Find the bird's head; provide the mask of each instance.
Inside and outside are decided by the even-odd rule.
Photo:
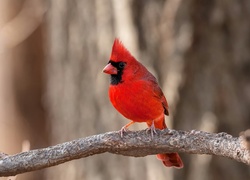
[[[130,53],[124,46],[119,39],[115,39],[112,49],[112,50],[109,62],[108,63],[103,70],[103,72],[111,75],[111,83],[112,85],[116,85],[125,81],[125,80],[132,79],[139,68],[140,67],[139,64],[140,64]]]

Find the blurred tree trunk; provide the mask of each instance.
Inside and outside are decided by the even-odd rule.
[[[2,0],[0,3],[0,120],[1,124],[0,129],[0,151],[9,154],[13,154],[25,150],[48,146],[48,138],[46,135],[46,121],[44,109],[41,101],[44,87],[44,57],[42,31],[41,18],[43,13],[39,10],[41,3],[38,8],[39,0],[31,1],[15,1]],[[22,180],[35,179],[43,179],[42,171],[34,173],[29,173],[22,175],[18,175],[18,179]]]
[[[182,129],[198,129],[217,132],[224,131],[238,137],[239,132],[250,127],[250,113],[249,109],[250,105],[250,93],[249,89],[250,85],[250,20],[250,2],[246,0],[242,1],[202,1],[194,0],[182,4],[178,15],[177,22],[182,22],[181,14],[188,8],[187,16],[192,28],[192,35],[191,45],[184,56],[183,86],[180,89],[180,99],[176,108],[175,117],[176,127]],[[187,167],[185,177],[190,180],[199,179],[250,179],[250,168],[244,165],[224,158],[213,157],[191,156],[185,155],[185,160],[191,163]]]
[[[191,36],[191,44],[183,56],[184,60],[183,83],[180,89],[180,95],[174,118],[178,129],[198,129],[213,132],[218,132],[225,131],[235,136],[239,136],[239,132],[250,127],[250,113],[249,109],[250,101],[250,93],[249,89],[250,85],[250,12],[250,3],[248,0],[242,1],[214,1],[206,0],[202,1],[196,0],[190,0],[182,3],[179,8],[176,20],[177,29],[176,27],[177,37],[183,24],[189,23],[192,29]],[[250,171],[249,167],[234,161],[225,158],[202,156],[192,155],[185,155],[185,161],[191,162],[183,176],[177,175],[178,178],[191,180],[200,179],[250,179]]]
[[[48,29],[47,90],[46,102],[51,124],[51,142],[54,144],[81,137],[119,129],[127,122],[110,105],[107,94],[108,84],[108,77],[100,72],[108,61],[113,39],[117,37],[121,38],[127,48],[158,77],[160,83],[170,103],[170,110],[171,116],[165,119],[169,127],[180,129],[199,129],[212,132],[225,131],[234,135],[250,126],[249,117],[250,96],[249,91],[250,53],[250,5],[248,0],[241,1],[179,0],[156,1],[150,0],[93,1],[81,0],[48,0],[50,9],[47,15]],[[110,154],[104,154],[97,156],[64,164],[47,170],[47,179],[166,179],[250,179],[249,167],[224,158],[206,156],[182,155],[185,165],[184,170],[174,170],[165,168],[154,156],[142,158],[131,158],[118,156]]]

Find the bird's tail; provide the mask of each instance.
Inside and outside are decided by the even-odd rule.
[[[162,161],[165,166],[168,167],[174,167],[179,169],[184,167],[184,165],[178,153],[166,153],[164,154],[157,154],[157,158]],[[154,124],[155,128],[159,129],[163,129],[167,128],[166,123],[165,125],[164,116],[162,121],[155,122]],[[149,127],[150,125],[151,127],[152,123],[147,123]]]
[[[178,169],[183,168],[183,166],[184,166],[182,161],[178,153],[167,153],[165,154],[157,154],[157,158],[162,161],[165,166],[167,167],[171,167],[180,168]]]

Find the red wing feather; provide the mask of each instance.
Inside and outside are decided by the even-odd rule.
[[[169,115],[168,104],[166,99],[161,89],[156,81],[157,80],[151,80],[151,81],[154,85],[153,84],[154,88],[154,93],[157,98],[159,98],[162,103],[164,109],[164,113],[165,115]]]

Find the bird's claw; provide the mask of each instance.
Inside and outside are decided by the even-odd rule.
[[[148,127],[146,131],[148,134],[149,130],[153,139],[154,135],[154,134],[157,134],[157,132],[154,125],[154,121],[151,126],[149,128]]]
[[[134,121],[131,121],[131,122],[121,128],[120,132],[121,136],[122,139],[123,137],[123,133],[128,131],[128,127],[133,124],[134,124]]]
[[[127,127],[125,126],[123,126],[120,131],[121,138],[123,138],[123,133],[128,131]]]

